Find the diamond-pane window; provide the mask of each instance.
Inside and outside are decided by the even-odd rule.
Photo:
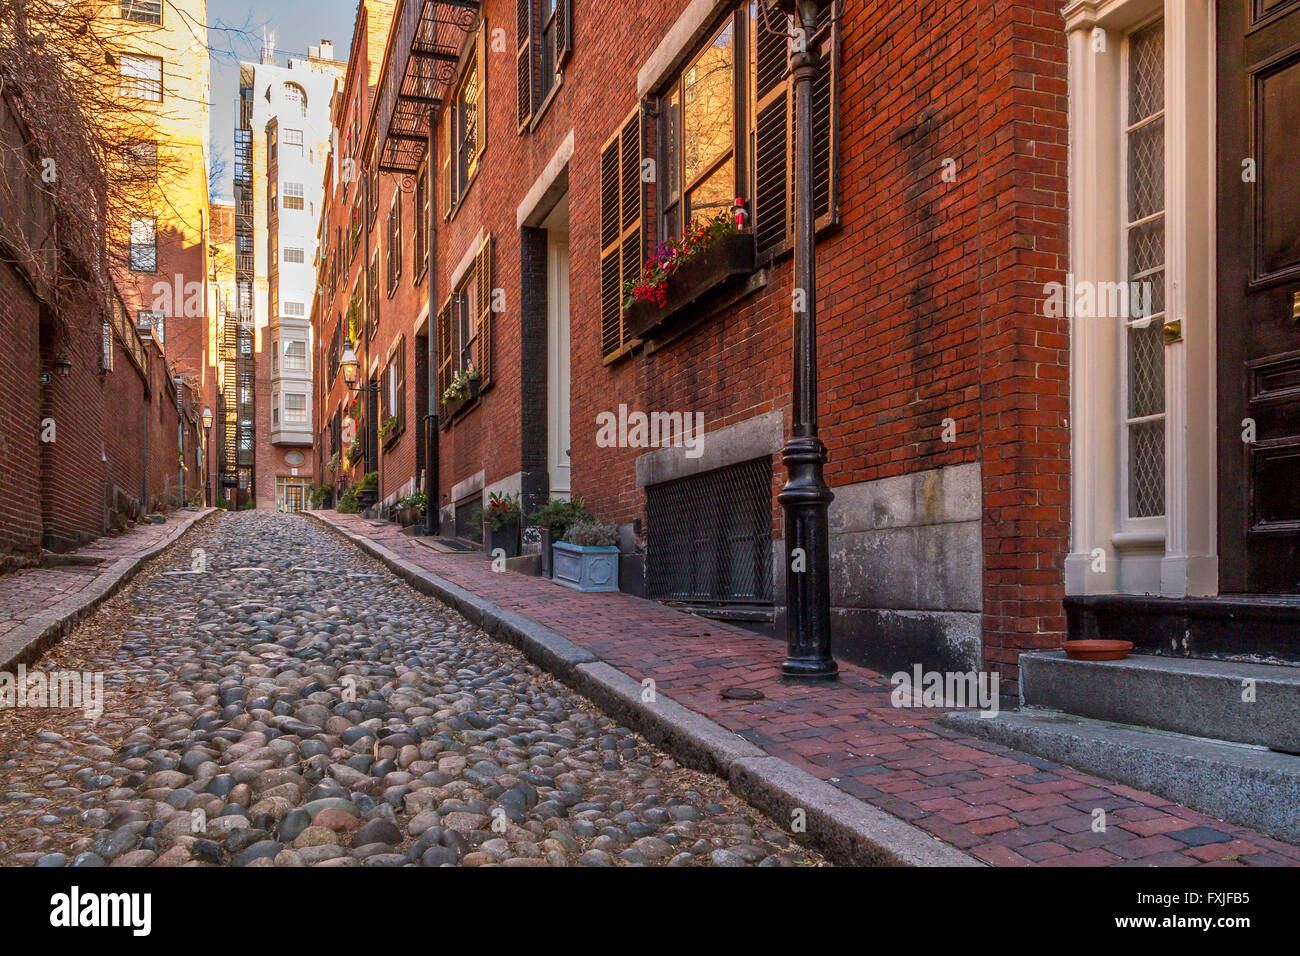
[[[1127,270],[1131,302],[1150,303],[1149,314],[1130,314],[1123,320],[1127,346],[1123,351],[1126,479],[1125,485],[1126,515],[1132,519],[1161,517],[1165,512],[1165,372],[1162,330],[1166,298],[1165,152],[1164,93],[1164,24],[1158,21],[1130,35],[1127,45],[1127,76],[1128,120],[1125,131],[1127,172],[1125,230]]]

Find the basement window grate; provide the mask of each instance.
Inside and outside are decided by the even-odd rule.
[[[766,457],[647,488],[647,588],[651,599],[712,604],[772,603],[772,459]]]
[[[482,543],[483,537],[482,524],[474,521],[473,516],[475,509],[482,502],[478,496],[458,503],[455,507],[455,517],[456,537],[477,543]]]

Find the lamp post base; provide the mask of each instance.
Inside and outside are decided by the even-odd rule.
[[[836,679],[838,666],[831,653],[830,627],[829,544],[828,507],[834,496],[824,480],[823,467],[828,457],[825,445],[816,436],[795,436],[787,443],[782,454],[790,478],[778,498],[785,511],[785,527],[787,547],[786,586],[787,609],[786,618],[787,658],[782,667],[782,676],[796,680],[823,681]]]

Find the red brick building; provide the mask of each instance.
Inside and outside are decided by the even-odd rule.
[[[494,491],[522,494],[527,511],[550,496],[580,493],[592,512],[622,530],[624,589],[765,627],[780,627],[784,555],[778,493],[786,477],[778,454],[789,432],[792,372],[790,118],[785,39],[766,25],[756,4],[706,0],[648,5],[488,0],[469,12],[463,5],[400,0],[386,36],[388,4],[363,3],[345,93],[337,111],[341,158],[359,160],[362,181],[335,186],[323,234],[327,298],[317,304],[318,429],[321,465],[342,446],[350,402],[336,370],[354,300],[369,316],[356,352],[381,397],[376,413],[359,406],[360,433],[398,422],[351,476],[379,470],[381,503],[425,485],[422,421],[430,394],[437,400],[436,489],[443,534],[475,539],[470,510]],[[821,433],[828,446],[836,653],[882,666],[999,667],[1011,675],[1021,649],[1056,646],[1065,632],[1063,567],[1070,531],[1068,320],[1043,317],[1043,286],[1065,278],[1068,248],[1066,41],[1055,1],[882,11],[871,5],[838,3],[814,41],[824,56],[815,92]],[[740,196],[751,253],[684,308],[657,315],[623,311],[621,285],[682,223],[728,211]],[[636,431],[637,412],[661,422],[703,418],[703,442],[648,448]],[[428,67],[423,96],[438,100],[434,171],[426,167],[427,104],[411,94],[418,65]],[[422,268],[427,235],[416,214],[433,194],[433,294]],[[458,375],[476,367],[477,393],[442,401]],[[372,196],[361,237],[351,239],[358,189]],[[599,427],[608,420],[631,423],[610,443]],[[428,352],[430,297],[436,347]]]

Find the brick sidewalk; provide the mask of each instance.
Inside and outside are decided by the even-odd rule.
[[[985,862],[996,865],[1159,866],[1300,865],[1300,849],[1143,792],[941,727],[936,719],[943,711],[903,710],[891,707],[889,680],[868,669],[842,664],[839,685],[811,688],[780,683],[783,644],[736,627],[699,618],[623,594],[583,595],[537,577],[493,572],[482,554],[440,554],[401,534],[396,526],[375,527],[358,516],[321,512],[329,522],[384,546],[404,560],[556,632],[637,680],[653,679],[659,691],[776,756],[874,807],[894,815]],[[719,691],[738,685],[759,688],[767,697],[757,702],[723,701]],[[1105,809],[1109,825],[1104,833],[1091,832],[1093,809]]]
[[[98,565],[73,565],[45,568],[31,568],[0,575],[0,660],[4,660],[26,640],[22,632],[44,625],[54,617],[74,613],[78,616],[117,586],[144,560],[172,537],[211,512],[173,512],[162,525],[146,523],[122,534],[102,537],[73,553],[78,556],[101,559]],[[84,595],[84,606],[77,598]]]

